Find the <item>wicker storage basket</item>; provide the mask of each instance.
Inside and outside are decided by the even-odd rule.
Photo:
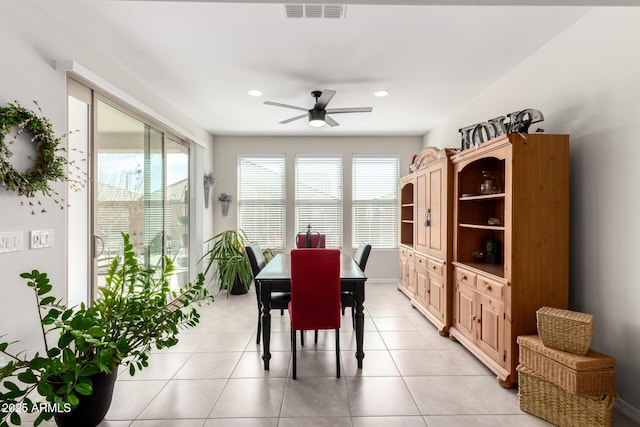
[[[546,347],[538,336],[519,336],[517,340],[519,346],[519,362],[526,367],[554,384],[571,393],[581,395],[592,395],[615,394],[615,369],[616,359],[590,349],[585,356],[578,355]]]
[[[570,393],[551,383],[520,364],[517,369],[519,377],[519,388],[518,392],[520,409],[560,427],[610,427],[613,423],[612,409],[616,398],[615,394],[605,394],[597,396],[578,396]]]
[[[593,315],[577,312],[549,307],[543,307],[536,311],[537,317],[537,330],[545,346],[572,353],[581,355],[585,355],[589,349],[591,343],[593,331]]]

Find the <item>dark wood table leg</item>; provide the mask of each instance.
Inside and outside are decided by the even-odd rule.
[[[356,343],[357,347],[356,352],[356,356],[358,369],[362,369],[363,363],[363,359],[365,355],[363,349],[364,321],[363,305],[364,299],[364,282],[356,284],[355,299],[355,314],[356,336]]]
[[[270,348],[270,341],[271,319],[270,311],[271,309],[270,305],[271,301],[271,289],[270,284],[262,282],[261,285],[262,320],[262,328],[263,354],[262,358],[264,362],[264,369],[269,371],[269,362],[271,357]]]

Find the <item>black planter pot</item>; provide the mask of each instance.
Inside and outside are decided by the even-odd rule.
[[[235,282],[230,291],[231,295],[239,295],[246,294],[248,291],[247,287],[243,284],[239,277],[237,278]]]
[[[103,420],[110,407],[112,399],[114,386],[117,376],[117,368],[110,374],[97,374],[91,378],[93,385],[93,394],[86,396],[79,396],[80,404],[70,412],[64,412],[56,413],[54,417],[58,427],[95,427]]]

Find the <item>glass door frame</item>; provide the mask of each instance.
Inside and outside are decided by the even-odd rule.
[[[98,223],[97,219],[98,183],[97,175],[98,165],[97,134],[98,106],[99,102],[103,102],[115,109],[145,124],[145,133],[151,127],[160,132],[162,136],[161,148],[163,167],[163,176],[162,187],[163,191],[162,206],[163,217],[162,222],[162,257],[167,253],[166,213],[167,203],[166,197],[167,187],[167,144],[169,140],[182,146],[187,150],[189,160],[188,162],[189,168],[187,175],[189,188],[194,185],[190,171],[192,152],[189,142],[172,131],[165,125],[152,118],[141,113],[112,97],[94,89],[91,110],[91,127],[90,150],[92,154],[90,158],[90,204],[89,209],[90,221],[90,257],[89,261],[91,265],[90,276],[91,285],[90,290],[90,301],[98,297],[98,257],[101,252],[97,230]],[[193,275],[192,264],[188,259],[187,264],[187,281]],[[188,233],[190,237],[193,225],[189,219],[188,226]],[[191,198],[188,198],[188,212],[192,212]],[[191,248],[187,247],[187,253],[192,254]],[[145,254],[145,259],[147,260],[149,255]]]

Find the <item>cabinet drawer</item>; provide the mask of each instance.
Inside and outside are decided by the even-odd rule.
[[[416,254],[414,264],[416,268],[419,268],[426,271],[427,269],[427,265],[428,261],[426,257]]]
[[[438,263],[434,261],[428,259],[427,264],[427,270],[432,274],[440,276],[443,276],[443,270],[444,266],[442,263]]]
[[[456,268],[456,272],[455,274],[457,283],[465,284],[466,285],[472,288],[476,288],[475,287],[476,274],[470,272],[466,270],[462,270],[458,268]]]
[[[478,275],[476,282],[476,288],[479,292],[491,297],[501,300],[505,299],[504,298],[504,284]]]
[[[409,249],[402,247],[400,249],[400,257],[404,257],[406,258],[413,257],[413,251]]]

